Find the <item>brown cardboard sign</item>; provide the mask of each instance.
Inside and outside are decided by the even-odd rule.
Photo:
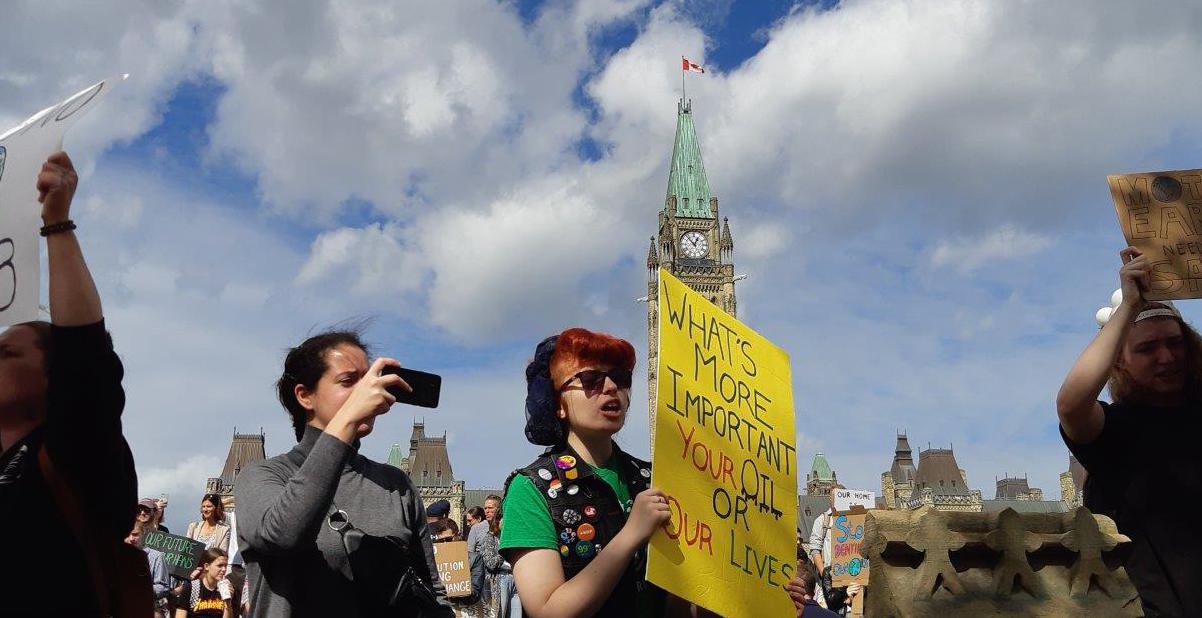
[[[831,543],[831,573],[833,586],[842,587],[855,583],[867,585],[869,578],[869,563],[867,558],[861,555],[861,546],[865,537],[867,512],[861,507],[857,506],[846,512],[835,512],[832,516],[831,527],[829,531]]]
[[[435,559],[440,577],[446,589],[447,596],[451,598],[466,597],[472,595],[470,566],[466,541],[442,542],[433,544]]]
[[[1147,257],[1151,266],[1151,289],[1143,293],[1146,300],[1162,300],[1202,298],[1202,170],[1185,170],[1112,175],[1107,177],[1119,222],[1128,244],[1137,248]]]

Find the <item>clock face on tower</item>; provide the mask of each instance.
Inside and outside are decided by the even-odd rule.
[[[708,242],[702,233],[695,231],[691,231],[682,235],[680,239],[680,247],[683,254],[687,257],[695,259],[705,257],[708,253]]]

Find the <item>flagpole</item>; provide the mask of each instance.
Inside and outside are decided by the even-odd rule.
[[[686,99],[685,80],[685,76],[687,72],[683,66],[684,61],[684,57],[682,55],[682,95],[681,99],[682,105],[684,104]]]

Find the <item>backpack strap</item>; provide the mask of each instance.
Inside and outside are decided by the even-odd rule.
[[[50,458],[47,446],[43,442],[38,451],[38,462],[40,470],[63,517],[82,549],[99,607],[101,616],[138,616],[145,617],[146,613],[137,608],[154,608],[154,601],[148,561],[143,551],[123,543],[117,548],[107,547],[97,541],[67,480],[60,474]],[[135,550],[135,555],[126,550]]]

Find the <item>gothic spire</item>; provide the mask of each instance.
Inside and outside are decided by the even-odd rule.
[[[650,246],[647,261],[647,265],[649,269],[654,269],[658,267],[659,263],[659,259],[654,236],[650,240]]]
[[[682,101],[678,101],[678,118],[666,198],[667,203],[675,198],[675,216],[709,218],[714,216],[710,208],[711,193],[704,167],[691,111],[691,102]]]

